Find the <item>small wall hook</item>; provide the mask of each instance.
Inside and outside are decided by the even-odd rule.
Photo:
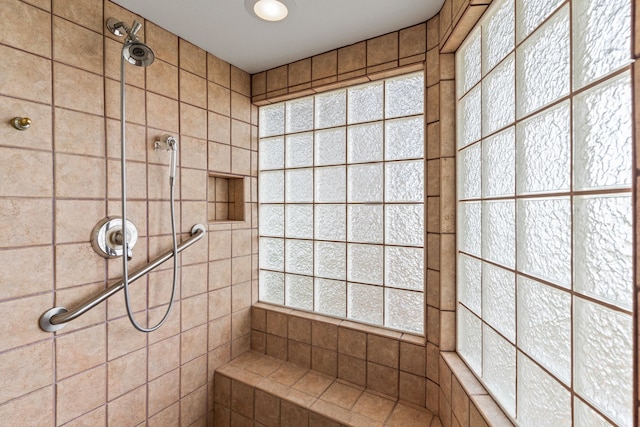
[[[12,125],[18,130],[25,130],[29,128],[32,122],[31,118],[25,117],[16,117],[11,120]]]

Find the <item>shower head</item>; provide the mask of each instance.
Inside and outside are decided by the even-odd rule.
[[[147,66],[153,63],[155,56],[153,51],[150,47],[143,43],[138,41],[130,41],[124,44],[122,53],[124,58],[130,63],[137,66]]]

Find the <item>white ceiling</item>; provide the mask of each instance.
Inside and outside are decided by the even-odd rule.
[[[367,39],[426,21],[438,12],[445,0],[295,0],[288,17],[284,21],[273,23],[262,21],[248,13],[242,0],[113,0],[117,3],[245,71],[255,73]]]

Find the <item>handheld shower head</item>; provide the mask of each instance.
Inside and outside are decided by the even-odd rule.
[[[155,56],[154,52],[150,47],[143,43],[138,41],[131,41],[124,44],[122,53],[125,59],[130,63],[137,66],[147,66],[153,63]]]
[[[161,139],[155,142],[154,146],[156,150],[163,150],[170,151],[171,156],[170,159],[170,184],[173,186],[175,183],[175,179],[177,163],[178,145],[177,139],[173,136],[166,134],[161,137]]]

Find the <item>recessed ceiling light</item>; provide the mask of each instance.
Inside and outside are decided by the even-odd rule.
[[[250,14],[262,20],[273,22],[280,21],[287,17],[293,5],[294,5],[293,0],[245,0],[245,8]]]

